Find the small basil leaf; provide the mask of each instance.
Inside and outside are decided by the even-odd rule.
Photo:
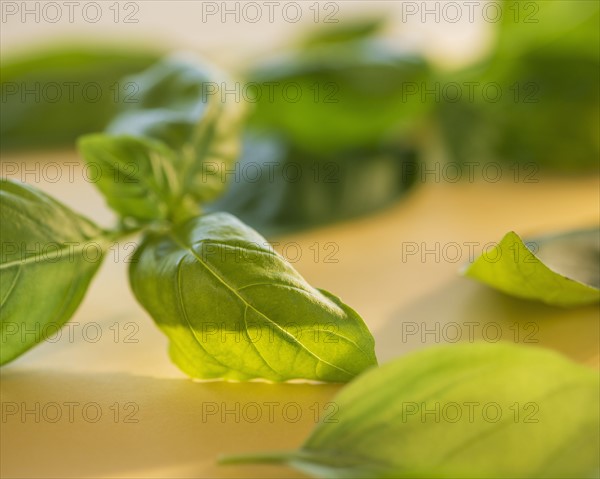
[[[574,306],[594,303],[600,301],[600,268],[599,264],[600,254],[600,230],[594,229],[574,232],[567,234],[542,238],[525,243],[516,233],[510,232],[493,248],[479,257],[464,270],[464,275],[487,284],[505,293],[522,298],[537,300],[551,305],[564,306]]]
[[[298,451],[224,458],[222,463],[244,463],[259,462],[284,463],[318,477],[331,478],[424,478],[566,478],[593,477],[597,472],[599,456],[599,380],[597,372],[574,363],[552,351],[503,343],[474,343],[426,349],[367,372],[341,391],[333,401],[337,406],[336,420],[319,424],[302,447]]]
[[[208,202],[220,194],[226,184],[223,172],[233,164],[237,155],[240,117],[240,102],[225,102],[223,91],[229,88],[227,78],[216,70],[192,60],[174,57],[165,59],[138,75],[126,78],[122,84],[138,86],[137,102],[129,103],[110,123],[104,136],[84,137],[80,144],[81,151],[87,163],[100,163],[104,180],[97,183],[110,205],[123,216],[129,216],[142,221],[167,218],[180,222],[199,213],[201,203]]]
[[[0,330],[1,335],[0,364],[9,362],[57,331],[72,315],[80,303],[93,276],[101,263],[106,239],[101,229],[43,193],[25,185],[2,179],[0,183],[0,222],[1,250],[0,309],[1,313]]]
[[[129,268],[132,288],[137,298],[171,340],[170,350],[173,361],[190,376],[203,379],[249,380],[259,378],[275,381],[298,379],[338,382],[348,381],[369,366],[376,364],[373,338],[358,314],[330,293],[313,288],[280,256],[271,249],[264,238],[229,214],[216,213],[192,219],[165,234],[149,236],[143,242]]]
[[[123,136],[110,136],[101,134],[83,136],[78,143],[79,149],[88,164],[98,169],[94,174],[98,179],[95,184],[105,196],[109,205],[123,217],[133,217],[140,220],[166,219],[173,209],[182,188],[181,181],[177,171],[178,159],[174,152],[162,142],[145,138],[138,138]]]
[[[180,174],[185,181],[185,191],[197,201],[204,202],[217,196],[224,187],[221,171],[234,163],[238,153],[242,110],[240,102],[224,94],[236,87],[229,78],[217,69],[191,58],[172,56],[159,62],[140,74],[125,78],[123,84],[133,83],[139,86],[139,102],[128,104],[107,128],[107,134],[145,137],[162,141],[181,157]]]

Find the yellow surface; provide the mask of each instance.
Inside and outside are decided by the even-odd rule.
[[[120,257],[108,256],[71,325],[55,343],[44,343],[1,370],[1,397],[4,413],[15,406],[18,413],[1,418],[1,476],[6,478],[171,477],[302,477],[299,473],[284,468],[266,467],[217,466],[214,461],[219,454],[294,448],[300,445],[315,424],[315,414],[326,415],[339,385],[236,383],[195,383],[185,378],[166,358],[167,341],[129,293],[124,256],[131,252],[131,245],[123,245]],[[508,229],[527,235],[598,224],[599,214],[599,178],[539,178],[537,183],[514,182],[508,167],[502,181],[451,184],[442,182],[421,185],[394,206],[369,217],[276,239],[291,258],[299,248],[303,256],[294,264],[311,284],[332,291],[357,310],[374,333],[380,363],[419,348],[454,340],[458,331],[467,342],[471,331],[490,340],[500,333],[503,340],[523,342],[527,339],[563,352],[576,360],[597,368],[599,353],[598,306],[564,310],[509,298],[456,275],[456,271],[468,258],[468,241],[478,253],[484,244],[499,240]],[[108,226],[112,218],[92,184],[84,182],[78,168],[71,184],[66,173],[58,183],[40,182],[35,185],[53,194],[77,210]],[[10,161],[19,167],[18,178],[26,165],[77,161],[72,151],[40,155],[3,156],[3,171]],[[411,246],[433,250],[439,242],[440,257],[402,256]],[[237,403],[240,415],[203,414],[215,409],[235,411]],[[460,244],[463,261],[452,262],[456,253],[447,243]],[[324,261],[324,255],[335,250],[336,263]],[[415,329],[432,331],[423,338],[418,334],[406,335]],[[35,410],[37,404],[40,412],[22,416],[23,409]],[[91,423],[96,410],[102,410],[102,418]],[[63,417],[53,424],[57,409],[57,402]],[[72,423],[67,403],[74,403]],[[124,422],[130,412],[138,422]],[[253,423],[258,410],[263,417]],[[98,330],[103,335],[93,343]],[[294,422],[296,410],[302,417]],[[86,405],[87,420],[81,412]],[[316,261],[315,249],[321,253]]]

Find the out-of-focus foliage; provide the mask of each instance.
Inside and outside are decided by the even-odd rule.
[[[399,145],[387,144],[344,151],[328,155],[308,155],[280,137],[248,133],[243,140],[241,159],[238,163],[224,195],[211,205],[211,211],[230,210],[255,227],[273,233],[334,221],[372,212],[402,195],[414,181],[413,173],[417,159],[415,151]]]
[[[536,170],[565,172],[597,171],[600,152],[600,72],[599,3],[585,0],[532,2],[506,1],[501,4],[502,20],[491,27],[496,29],[496,42],[488,56],[475,65],[449,73],[434,70],[419,55],[401,53],[382,38],[385,23],[380,16],[314,30],[281,55],[252,65],[245,73],[238,102],[251,106],[240,162],[233,173],[219,169],[210,176],[216,183],[202,184],[202,202],[216,200],[208,209],[230,211],[264,232],[311,226],[371,212],[401,197],[411,184],[413,165],[430,160],[424,142],[440,143],[431,135],[440,133],[448,161],[460,163],[499,161],[534,165]],[[186,115],[198,115],[196,111],[177,110],[173,118],[153,117],[164,103],[172,105],[171,96],[189,87],[179,101],[205,83],[196,77],[175,78],[161,63],[141,76],[121,76],[144,69],[156,57],[151,53],[101,49],[57,50],[2,64],[2,148],[67,145],[82,133],[101,130],[113,118],[109,133],[145,135],[168,143],[188,136]],[[73,102],[65,92],[59,102],[35,101],[35,94],[22,95],[35,84],[98,83],[103,94],[98,102],[87,101],[79,90]],[[461,97],[444,94],[438,99],[422,91],[457,84]],[[227,92],[216,82],[205,93],[216,98]],[[216,198],[225,182],[230,186],[223,197]],[[150,92],[150,97],[139,98],[139,89]]]
[[[237,158],[240,133],[239,129],[243,110],[237,101],[223,102],[221,97],[209,94],[209,85],[230,83],[229,78],[220,71],[192,57],[175,56],[166,58],[139,74],[124,79],[139,86],[140,90],[138,101],[122,109],[110,123],[105,133],[86,135],[79,139],[80,150],[86,162],[100,168],[104,173],[96,185],[104,194],[111,206],[123,217],[145,222],[159,218],[181,221],[199,213],[199,205],[217,198],[224,188],[221,172],[231,167]]]
[[[262,93],[249,120],[249,125],[254,128],[279,133],[306,154],[308,161],[313,154],[320,156],[356,148],[377,146],[386,140],[402,138],[406,141],[409,133],[416,130],[429,108],[418,96],[408,96],[404,87],[406,83],[420,83],[428,77],[429,69],[421,57],[397,53],[381,40],[366,34],[373,34],[377,31],[368,23],[364,26],[359,24],[348,27],[352,33],[365,28],[365,35],[357,37],[351,36],[349,41],[333,41],[334,38],[347,38],[342,34],[330,33],[327,42],[322,34],[314,42],[306,41],[303,47],[285,56],[277,58],[254,69],[247,74],[250,84],[257,83],[256,93]]]
[[[121,81],[123,76],[140,71],[159,59],[159,54],[147,50],[110,47],[72,47],[60,46],[1,61],[1,71],[2,106],[0,116],[0,137],[2,149],[55,147],[72,144],[79,135],[103,129],[122,104],[135,101],[139,89],[132,83],[126,85]]]
[[[438,113],[450,155],[458,162],[479,161],[532,162],[547,170],[582,171],[597,169],[600,152],[600,96],[600,71],[599,2],[575,1],[548,1],[544,2],[527,2],[531,8],[516,9],[513,2],[505,2],[503,20],[499,25],[497,45],[489,58],[477,66],[447,77],[445,83],[455,82],[462,86],[473,81],[480,91],[470,99],[464,93],[460,101],[443,101]],[[486,94],[480,93],[484,88],[495,83]],[[502,96],[496,99],[499,90]]]
[[[375,35],[383,28],[385,23],[383,17],[374,17],[370,18],[366,17],[360,21],[355,21],[347,23],[342,26],[336,25],[330,29],[318,29],[312,32],[298,42],[298,46],[302,49],[335,44],[359,40]]]
[[[316,33],[300,41],[295,50],[256,67],[247,73],[248,96],[256,103],[248,121],[248,132],[240,163],[240,172],[230,186],[230,191],[213,207],[231,211],[253,226],[273,229],[307,226],[351,217],[378,209],[400,196],[410,184],[403,175],[407,165],[416,162],[419,135],[431,105],[405,95],[404,83],[422,83],[431,73],[423,58],[399,53],[376,36],[383,23],[379,20],[369,19]],[[252,165],[260,165],[260,180],[251,179],[243,172]],[[269,164],[274,168],[275,175],[268,175]]]

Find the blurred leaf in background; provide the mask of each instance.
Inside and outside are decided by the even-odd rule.
[[[355,33],[361,26],[366,31],[364,36],[354,36],[330,33],[326,38],[323,32],[311,41],[309,37],[294,51],[260,65],[248,73],[248,82],[258,84],[256,106],[248,124],[257,130],[277,131],[307,155],[323,155],[356,148],[379,146],[384,140],[397,141],[399,137],[408,142],[429,109],[419,98],[406,96],[404,84],[421,82],[429,76],[429,69],[423,59],[418,56],[398,53],[381,39],[367,35],[377,33],[371,21],[366,26],[359,24],[345,27]]]
[[[294,50],[254,68],[246,74],[247,95],[254,107],[248,121],[246,139],[236,180],[230,184],[230,190],[213,208],[232,212],[254,227],[273,230],[310,226],[372,212],[399,197],[410,186],[403,174],[406,165],[416,161],[420,135],[427,120],[429,106],[417,98],[407,99],[403,85],[407,82],[416,84],[431,75],[425,60],[417,56],[399,53],[376,36],[384,24],[380,19],[368,19],[317,31],[300,41]],[[244,174],[244,168],[260,164],[260,180]],[[274,168],[274,175],[267,175],[269,164]]]
[[[265,233],[308,227],[372,212],[400,198],[414,182],[414,164],[431,161],[429,144],[438,144],[441,135],[448,160],[459,163],[499,161],[532,165],[547,170],[580,172],[598,170],[600,117],[599,2],[578,1],[518,2],[504,1],[495,47],[485,60],[453,73],[437,71],[418,55],[399,52],[382,38],[385,23],[380,16],[320,27],[297,41],[287,52],[252,66],[244,75],[244,82],[233,85],[238,102],[254,107],[248,118],[241,159],[234,169],[215,169],[208,182],[191,185],[189,191],[199,191],[199,202],[217,201],[206,209],[229,211]],[[89,49],[59,49],[2,63],[2,148],[67,145],[82,133],[102,130],[111,119],[108,133],[156,139],[177,150],[193,131],[194,120],[206,105],[192,101],[202,87],[214,106],[233,91],[222,82],[170,71],[159,63],[136,77],[130,74],[144,69],[157,58],[153,53],[137,51],[121,52],[101,47]],[[100,85],[103,96],[95,103],[78,92],[73,102],[65,92],[67,82]],[[46,85],[61,84],[63,96],[59,101],[37,101],[35,84]],[[433,99],[420,90],[456,83],[461,97]],[[200,128],[216,128],[215,135],[227,136],[228,121],[209,120],[221,116],[214,108]],[[205,159],[234,157],[234,151],[205,152],[201,144],[195,150]],[[230,185],[224,197],[217,198],[226,182]],[[218,142],[228,149],[235,142]],[[160,108],[168,103],[169,116]],[[41,97],[53,94],[50,88]]]
[[[79,135],[103,129],[122,103],[136,102],[138,91],[137,85],[120,82],[123,76],[139,71],[147,67],[159,58],[158,53],[144,49],[125,49],[121,47],[91,46],[60,46],[34,51],[2,61],[1,68],[2,72],[1,79],[2,105],[0,116],[0,141],[2,150],[22,148],[39,148],[71,145]]]
[[[370,148],[357,148],[329,155],[309,155],[279,136],[247,132],[242,143],[242,154],[223,196],[209,206],[211,211],[225,210],[233,212],[257,229],[272,234],[334,221],[372,212],[403,195],[414,181],[417,157],[415,150],[405,148],[400,145],[384,144]]]
[[[512,163],[536,163],[542,170],[579,171],[597,170],[600,151],[599,95],[600,75],[599,3],[584,1],[511,2],[505,1],[502,20],[498,25],[497,46],[489,57],[477,66],[446,76],[445,83],[455,82],[464,87],[469,81],[475,85],[475,94],[470,97],[464,91],[459,101],[442,96],[438,117],[452,160],[460,162],[502,161]]]

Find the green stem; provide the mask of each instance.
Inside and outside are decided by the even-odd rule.
[[[130,228],[124,227],[120,224],[117,228],[110,230],[105,230],[107,240],[114,242],[130,237],[139,233],[145,230],[147,226],[138,226]]]
[[[272,464],[283,464],[296,457],[296,451],[276,451],[274,452],[257,453],[251,454],[231,455],[218,457],[218,463],[224,465],[245,464],[249,463]]]

